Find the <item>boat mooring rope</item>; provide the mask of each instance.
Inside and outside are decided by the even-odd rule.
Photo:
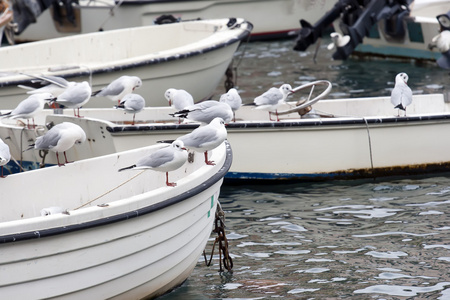
[[[122,186],[129,182],[138,176],[142,174],[142,173],[146,171],[144,170],[130,178],[124,182],[113,188],[108,191],[107,191],[99,196],[85,203],[80,206],[73,209],[74,210],[76,210],[85,206],[101,198],[117,189]]]
[[[218,242],[219,256],[219,272],[223,272],[222,263],[225,269],[229,272],[231,272],[233,267],[233,263],[232,259],[229,254],[228,247],[228,241],[226,237],[225,230],[225,214],[221,207],[220,203],[217,203],[217,209],[215,215],[215,227],[212,232],[217,233],[217,236],[215,240],[211,251],[211,255],[209,261],[207,259],[205,249],[203,252],[206,266],[210,266],[214,254],[215,246]],[[223,253],[223,258],[221,257]]]
[[[249,43],[251,35],[251,31],[247,29],[244,29],[249,32],[249,33],[245,41],[242,41],[238,47],[239,48],[243,48],[240,55],[238,57],[237,62],[233,68],[234,61],[235,63],[235,59],[234,57],[231,63],[227,69],[225,74],[227,78],[225,82],[225,91],[228,92],[228,90],[238,85],[237,82],[238,78],[237,74],[238,74],[237,70],[242,60],[245,55],[247,48],[247,46]],[[235,26],[239,25],[239,26],[243,23],[241,23],[233,25]]]
[[[367,121],[366,118],[363,117],[363,119],[366,125],[367,135],[368,133],[368,138],[369,150],[370,158],[372,173],[372,175],[374,171],[373,162],[373,157],[372,152],[371,139],[370,135],[369,126]]]

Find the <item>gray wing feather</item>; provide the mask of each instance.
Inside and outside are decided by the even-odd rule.
[[[43,136],[41,136],[36,139],[35,146],[36,149],[44,149],[48,150],[51,149],[56,146],[61,137],[61,132],[59,131],[54,131],[50,130]]]
[[[168,148],[163,148],[160,150],[155,152],[148,156],[142,158],[136,163],[136,167],[142,167],[144,166],[152,168],[160,167],[162,165],[173,160],[174,156],[174,154],[169,147],[171,146],[166,147]]]
[[[273,105],[277,104],[279,100],[280,100],[284,97],[283,96],[279,90],[279,89],[273,87],[264,93],[262,95],[255,98],[254,103],[258,105]]]
[[[125,87],[122,83],[118,83],[118,82],[110,85],[101,90],[98,94],[99,96],[103,96],[118,95],[125,89]]]
[[[178,138],[179,140],[183,141],[184,145],[189,148],[190,147],[201,148],[204,143],[207,143],[215,139],[216,135],[216,132],[212,130],[200,130],[204,128],[199,128],[199,130],[194,131],[188,134]]]

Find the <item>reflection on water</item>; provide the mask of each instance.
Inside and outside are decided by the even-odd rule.
[[[248,299],[328,299],[332,298],[373,299],[399,299],[398,297],[426,297],[432,299],[450,299],[450,230],[449,221],[450,177],[434,177],[359,183],[350,181],[266,186],[222,187],[221,202],[225,212],[230,251],[234,261],[233,274],[218,274],[218,256],[214,266],[208,267],[200,260],[192,275],[183,286],[162,299]],[[206,249],[211,249],[211,241]]]
[[[212,267],[206,267],[202,258],[188,280],[179,288],[160,299],[166,300],[181,299],[331,299],[406,299],[401,297],[440,299],[450,299],[450,177],[416,178],[372,182],[356,181],[259,186],[223,186],[220,200],[226,213],[227,235],[234,264],[233,272],[220,274],[217,255]],[[245,103],[272,87],[287,83],[297,86],[314,80],[327,79],[333,83],[332,97],[388,96],[398,72],[408,72],[410,85],[414,93],[443,93],[449,84],[449,72],[438,68],[431,63],[425,63],[376,60],[362,60],[332,61],[330,52],[323,48],[329,43],[323,43],[314,65],[312,52],[300,53],[291,50],[293,41],[254,42],[246,46],[243,58],[239,62],[239,55],[245,49],[241,47],[234,63],[238,67],[236,84]],[[215,93],[221,94],[225,89],[220,85]],[[209,252],[212,246],[211,240],[206,247]]]

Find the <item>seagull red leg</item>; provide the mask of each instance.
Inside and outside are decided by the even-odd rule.
[[[66,164],[60,164],[59,159],[59,155],[57,151],[56,154],[57,158],[58,166],[63,166]]]
[[[168,186],[175,187],[177,184],[174,182],[169,182],[168,176],[168,172],[166,172],[166,185]]]
[[[205,151],[204,153],[205,159],[205,163],[208,165],[215,165],[214,161],[209,161],[208,158],[208,151]]]
[[[65,161],[65,163],[72,163],[68,161],[65,150],[63,153],[64,153]]]

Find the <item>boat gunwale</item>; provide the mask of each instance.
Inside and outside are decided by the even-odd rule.
[[[95,74],[100,74],[126,70],[151,65],[155,65],[166,62],[170,62],[197,56],[230,46],[245,39],[250,35],[253,28],[253,23],[243,19],[237,19],[243,21],[237,25],[247,24],[247,28],[243,29],[242,33],[223,42],[199,49],[179,54],[150,59],[147,59],[136,62],[136,61],[119,65],[103,64],[103,66],[87,69],[82,67],[75,69],[64,69],[59,72],[55,71],[55,76],[61,76],[65,78],[81,77],[86,76],[91,76]],[[24,74],[23,79],[11,80],[7,80],[7,76],[0,76],[0,87],[6,87],[14,85],[19,85],[28,83],[33,79],[25,75]],[[157,26],[165,26],[163,25],[150,25],[146,27]],[[185,21],[183,22],[192,22],[197,20]],[[110,33],[114,31],[105,31],[105,33]],[[205,22],[209,20],[201,20]]]
[[[58,235],[107,225],[143,216],[179,203],[187,199],[195,196],[208,189],[225,177],[232,164],[232,150],[228,141],[225,141],[225,159],[222,166],[209,178],[200,184],[180,194],[160,202],[149,205],[138,209],[132,210],[119,214],[81,223],[61,226],[34,231],[25,232],[3,235],[0,236],[0,244],[4,244],[9,243]]]
[[[347,117],[325,118],[315,118],[288,120],[272,121],[249,121],[243,122],[241,121],[231,122],[225,125],[227,129],[243,129],[260,128],[285,128],[306,127],[354,125],[383,124],[389,124],[423,122],[429,122],[443,120],[450,120],[450,113],[443,114],[429,114],[409,116],[382,116],[360,117]],[[154,131],[177,130],[188,130],[197,128],[201,123],[171,124],[159,124],[137,125],[124,125],[106,126],[106,130],[112,134],[117,134],[131,132]]]

